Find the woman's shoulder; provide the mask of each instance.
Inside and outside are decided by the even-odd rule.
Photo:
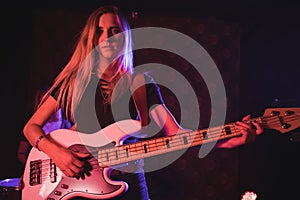
[[[132,76],[132,81],[133,83],[138,82],[144,82],[145,84],[154,83],[155,83],[155,82],[152,76],[147,72],[137,72],[139,73],[134,73]]]

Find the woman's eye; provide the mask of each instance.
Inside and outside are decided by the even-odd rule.
[[[119,29],[112,29],[112,33],[115,34],[117,34],[121,32],[121,30]]]
[[[103,30],[98,28],[97,31],[96,29],[97,34],[101,34],[103,31]]]

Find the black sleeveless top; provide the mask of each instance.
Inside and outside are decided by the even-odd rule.
[[[105,97],[101,92],[101,88],[98,77],[93,74],[91,80],[83,95],[75,114],[76,129],[81,132],[88,133],[93,133],[118,121],[128,119],[138,119],[137,110],[132,97],[130,89],[125,90],[117,99],[110,104],[107,104]],[[141,173],[115,173],[110,176],[113,179],[127,182],[129,186],[129,190],[125,193],[118,197],[114,198],[115,200],[126,199],[133,199],[148,200],[149,198],[148,190],[143,170],[139,170]],[[146,92],[146,97],[148,112],[156,106],[154,105],[162,104],[163,102],[159,88],[150,75],[145,74]],[[143,164],[143,160],[138,160],[128,165],[130,168],[132,164],[134,169],[142,169]],[[128,138],[124,143],[138,142],[138,138]],[[55,96],[57,89],[50,94],[56,99],[58,98]],[[86,199],[78,197],[73,199]]]
[[[101,91],[101,87],[99,83],[99,79],[96,75],[92,75],[91,80],[88,86],[83,95],[75,113],[75,117],[76,127],[78,131],[86,133],[93,133],[98,131],[118,121],[128,119],[138,119],[137,110],[132,97],[131,92],[129,88],[122,92],[122,95],[110,104],[106,104],[104,96]],[[154,105],[162,104],[163,102],[159,88],[150,75],[144,74],[146,86],[146,100],[148,111],[156,106]],[[51,94],[57,100],[57,87]]]

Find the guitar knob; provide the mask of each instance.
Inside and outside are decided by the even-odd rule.
[[[62,183],[61,188],[66,189],[70,188],[69,187],[68,185],[64,184],[63,185]]]
[[[54,194],[58,196],[61,196],[62,194],[63,193],[59,191],[55,191]]]

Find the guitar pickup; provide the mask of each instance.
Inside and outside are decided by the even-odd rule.
[[[30,172],[29,178],[30,176],[29,183],[32,186],[36,185],[41,184],[41,178],[42,164],[42,160],[34,160],[36,161],[31,161],[30,164],[30,169],[29,174]]]
[[[52,163],[52,158],[50,161],[50,179],[51,183],[53,183],[57,181],[57,176],[56,165],[53,161]]]

